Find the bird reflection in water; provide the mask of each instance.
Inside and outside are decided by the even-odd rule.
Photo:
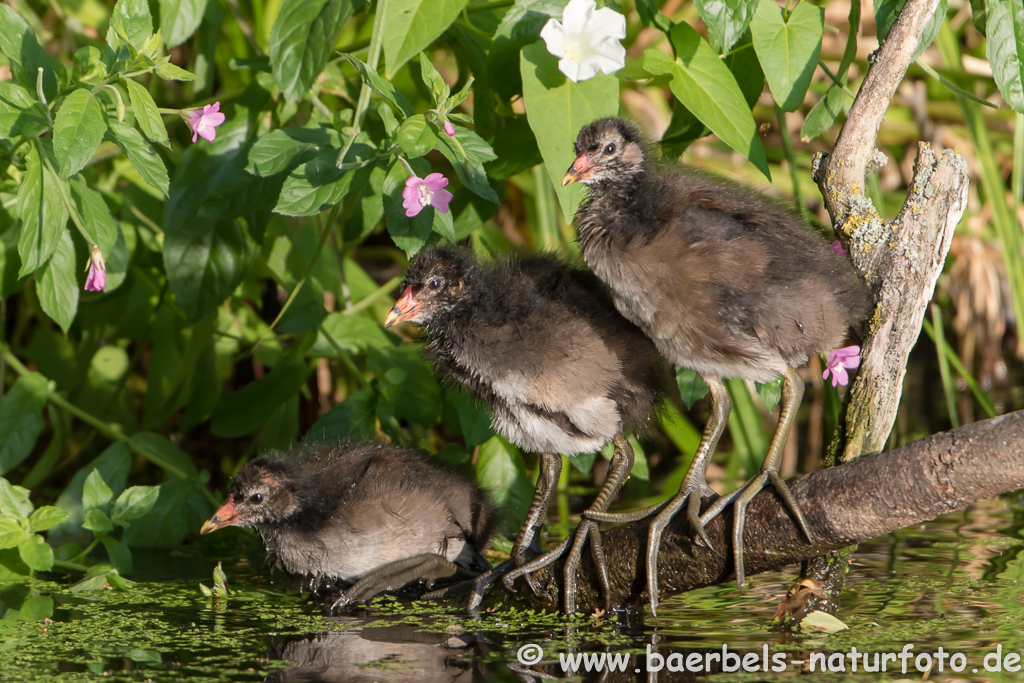
[[[269,683],[280,683],[306,681],[349,683],[467,683],[496,680],[493,675],[489,675],[478,650],[481,646],[468,634],[461,636],[425,632],[413,627],[396,626],[380,628],[364,628],[354,627],[342,632],[331,632],[272,641],[270,652],[271,659],[288,660],[291,664],[288,668],[274,672],[265,679]]]

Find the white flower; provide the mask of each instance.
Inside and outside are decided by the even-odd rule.
[[[596,9],[595,0],[570,0],[563,12],[561,23],[553,18],[546,23],[540,34],[550,53],[560,58],[558,64],[559,70],[575,83],[593,77],[599,70],[608,74],[624,67],[626,50],[619,42],[626,37],[626,21],[623,15],[609,8]]]

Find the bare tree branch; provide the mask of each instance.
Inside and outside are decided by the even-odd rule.
[[[800,478],[790,486],[819,542],[810,546],[772,490],[763,491],[750,504],[747,515],[745,562],[749,573],[767,572],[964,508],[969,504],[1024,487],[1024,411],[1020,411],[935,435],[889,452],[874,454]],[[731,579],[734,570],[728,536],[733,524],[728,511],[705,528],[714,546],[710,549],[695,545],[685,515],[677,516],[666,530],[660,555],[659,588],[662,598]],[[643,521],[615,528],[603,535],[611,582],[611,604],[617,608],[638,606],[646,601],[644,560],[648,523]],[[542,591],[535,598],[522,584],[516,595],[493,589],[490,599],[512,605],[558,609],[563,563],[558,562],[534,574]],[[604,605],[597,576],[590,554],[586,552],[580,568],[577,601],[581,611],[595,610]]]

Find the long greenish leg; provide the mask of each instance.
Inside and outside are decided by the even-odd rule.
[[[458,567],[440,555],[432,554],[422,554],[388,563],[369,572],[347,591],[343,592],[341,596],[331,607],[332,612],[337,607],[347,605],[351,603],[370,599],[382,591],[399,588],[414,580],[445,578],[453,575],[458,571]]]
[[[608,591],[607,581],[608,577],[607,567],[596,522],[588,517],[591,513],[604,513],[613,501],[631,471],[634,458],[632,448],[621,432],[613,438],[615,448],[608,476],[593,504],[582,515],[583,519],[575,531],[554,549],[511,572],[504,577],[507,582],[551,564],[564,554],[571,542],[572,550],[565,566],[565,606],[567,614],[575,611],[575,573],[580,561],[583,545],[589,537],[592,542],[592,551],[604,592],[607,597]]]
[[[511,556],[517,567],[523,566],[526,561],[525,553],[532,543],[544,521],[548,506],[555,493],[562,466],[562,461],[560,455],[543,453],[540,457],[540,470],[534,495],[528,514],[512,547]],[[530,574],[525,574],[527,584],[533,593],[537,595],[538,589]],[[506,576],[504,582],[507,589],[512,590],[513,579]]]
[[[778,426],[758,474],[729,496],[717,500],[700,519],[701,523],[706,524],[725,509],[730,503],[735,503],[733,541],[737,583],[741,589],[745,579],[743,557],[743,532],[745,524],[745,510],[750,501],[769,483],[773,486],[794,516],[801,529],[810,542],[814,540],[801,510],[788,487],[778,474],[777,467],[793,424],[803,395],[804,385],[796,370],[788,367],[783,380],[780,415]]]
[[[687,517],[697,536],[707,547],[711,547],[711,543],[704,530],[704,525],[698,516],[702,495],[715,495],[706,482],[706,472],[716,447],[727,424],[732,405],[731,399],[725,386],[718,377],[703,377],[710,389],[712,405],[711,414],[703,432],[699,447],[678,492],[654,519],[650,525],[646,560],[650,605],[653,616],[657,617],[658,595],[658,583],[657,562],[661,539],[664,529],[683,506],[687,504]]]
[[[591,543],[591,550],[602,586],[602,591],[607,604],[609,590],[607,565],[600,538],[598,523],[589,517],[589,513],[604,513],[612,503],[631,472],[634,462],[634,454],[632,448],[623,434],[619,432],[613,439],[614,451],[608,475],[601,490],[589,508],[582,515],[583,519],[575,532],[575,540],[564,568],[564,602],[566,615],[575,613],[576,572],[581,560],[583,546],[589,537]]]

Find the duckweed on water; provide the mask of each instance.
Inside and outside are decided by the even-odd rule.
[[[630,653],[630,666],[645,670],[648,647],[662,654],[720,652],[723,645],[740,654],[769,649],[795,660],[807,660],[811,653],[892,653],[912,643],[916,652],[964,652],[969,667],[957,680],[1015,680],[1018,673],[985,671],[982,659],[1001,644],[1003,653],[1024,653],[1024,557],[1009,504],[999,501],[860,546],[854,560],[840,615],[851,629],[831,635],[783,636],[770,630],[771,616],[793,573],[761,575],[741,594],[730,584],[706,588],[666,601],[656,622],[644,614],[563,617],[556,614],[514,610],[486,613],[473,620],[456,606],[385,597],[332,618],[323,616],[324,601],[281,588],[244,561],[226,566],[227,594],[204,596],[197,580],[140,581],[123,590],[95,590],[72,593],[67,586],[42,582],[0,586],[0,596],[9,609],[0,622],[0,667],[4,680],[83,681],[102,675],[116,680],[347,681],[515,681],[517,653],[525,644],[537,644],[544,657],[533,669],[561,680],[572,678],[560,669],[559,656],[568,653]],[[800,665],[783,672],[701,674],[715,681],[790,680],[802,674]],[[814,681],[879,679],[880,674],[815,671]],[[658,683],[672,683],[685,674],[662,671]],[[892,672],[888,680],[920,678],[921,673]],[[646,674],[629,674],[609,680],[646,680]],[[931,681],[949,678],[948,672],[929,674]],[[50,622],[28,620],[51,613]],[[573,680],[598,680],[593,674]]]

